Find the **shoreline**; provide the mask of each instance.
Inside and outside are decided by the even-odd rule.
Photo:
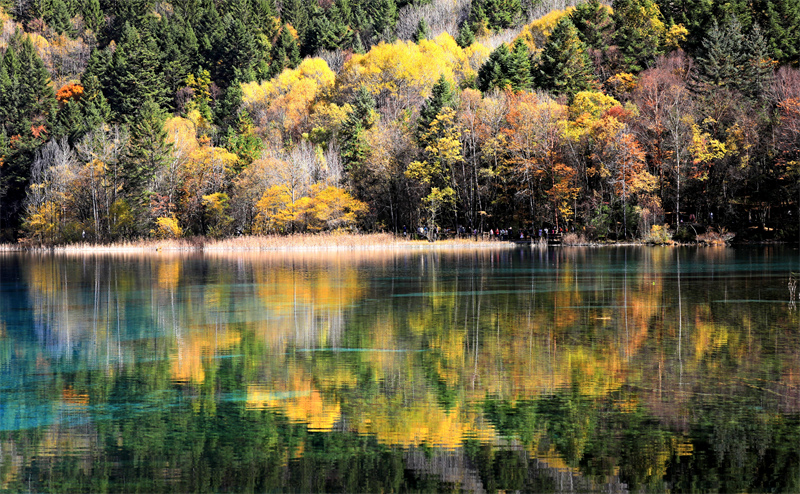
[[[412,240],[390,234],[298,234],[287,236],[244,236],[217,240],[199,237],[171,240],[141,240],[107,244],[81,243],[50,246],[31,246],[8,244],[0,244],[0,252],[55,253],[154,253],[160,252],[181,253],[227,252],[310,252],[428,250],[497,249],[512,249],[518,246],[514,241],[496,241],[465,239],[446,239],[430,242],[423,240]]]
[[[446,250],[499,249],[504,250],[525,247],[536,249],[559,247],[581,247],[585,248],[646,246],[653,247],[729,247],[733,244],[700,242],[696,243],[674,243],[656,244],[639,241],[611,242],[584,242],[573,244],[546,244],[535,242],[519,242],[512,240],[475,240],[471,238],[437,240],[433,242],[422,240],[413,240],[387,233],[365,234],[332,234],[328,233],[312,234],[305,233],[292,235],[243,236],[216,240],[203,237],[194,237],[171,240],[156,240],[146,239],[106,244],[81,243],[47,246],[34,246],[19,244],[0,244],[0,253],[22,252],[31,253],[67,253],[71,254],[118,253],[201,253],[224,252],[341,252],[364,251],[427,251]],[[763,242],[758,245],[775,245],[777,242]]]

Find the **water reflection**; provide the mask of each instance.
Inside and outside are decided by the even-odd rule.
[[[164,490],[177,483],[181,490],[289,489],[294,490],[390,490],[455,487],[471,490],[685,490],[699,481],[705,490],[788,490],[800,480],[798,414],[800,410],[800,318],[785,299],[785,281],[798,255],[774,250],[577,248],[534,251],[479,251],[407,253],[248,254],[81,256],[0,254],[0,489],[16,490],[29,480],[70,490]],[[333,474],[358,462],[353,478]],[[391,473],[365,484],[381,467]],[[782,474],[766,473],[767,464],[782,469]]]

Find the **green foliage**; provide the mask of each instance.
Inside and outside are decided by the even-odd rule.
[[[615,0],[612,6],[613,10],[612,18],[616,29],[613,39],[622,53],[623,63],[622,71],[639,72],[651,66],[655,61],[658,55],[662,54],[665,37],[665,28],[659,8],[653,0]]]
[[[444,108],[451,108],[455,106],[456,102],[456,94],[451,84],[442,75],[432,89],[432,94],[425,102],[420,110],[420,114],[417,123],[417,137],[424,148],[426,141],[424,137],[429,131],[432,124]]]
[[[487,60],[481,67],[478,73],[478,88],[484,92],[497,88],[502,90],[509,89],[516,91],[529,89],[532,85],[531,74],[530,55],[527,47],[522,40],[516,40],[510,51],[504,43],[492,52]]]
[[[475,37],[469,23],[465,21],[461,27],[456,38],[456,42],[461,48],[465,48],[471,46],[475,41]]]
[[[571,97],[580,91],[592,90],[595,85],[592,65],[588,55],[586,45],[581,41],[577,30],[569,18],[565,16],[559,21],[547,42],[534,69],[534,81],[538,87],[559,94],[565,94]]]
[[[575,9],[570,15],[573,24],[577,30],[581,39],[588,47],[599,50],[606,50],[611,43],[614,27],[608,8],[597,0],[589,0],[589,1],[578,4]]]
[[[473,25],[473,30],[480,33],[482,29],[487,28],[494,31],[498,31],[504,29],[517,25],[521,19],[522,15],[522,8],[520,0],[477,0],[472,2],[472,6],[470,16],[470,21]]]
[[[423,40],[429,39],[431,36],[430,28],[424,18],[421,18],[418,23],[416,30],[412,38],[416,43],[418,43]]]

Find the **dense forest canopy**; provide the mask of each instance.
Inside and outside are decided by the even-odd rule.
[[[700,1],[616,0],[610,5],[591,0],[560,11],[526,0],[230,0],[0,0],[0,239],[34,242],[109,241],[142,237],[215,236],[348,229],[401,231],[422,226],[481,232],[490,228],[575,228],[590,237],[619,238],[644,237],[664,223],[724,227],[752,235],[797,236],[800,201],[798,162],[800,155],[800,0]]]

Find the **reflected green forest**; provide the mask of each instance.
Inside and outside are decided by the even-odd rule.
[[[305,253],[104,254],[90,255],[0,253],[0,491],[17,492],[314,492],[483,491],[584,492],[800,492],[800,315],[788,287],[791,272],[800,272],[800,251],[789,248],[618,248]]]

